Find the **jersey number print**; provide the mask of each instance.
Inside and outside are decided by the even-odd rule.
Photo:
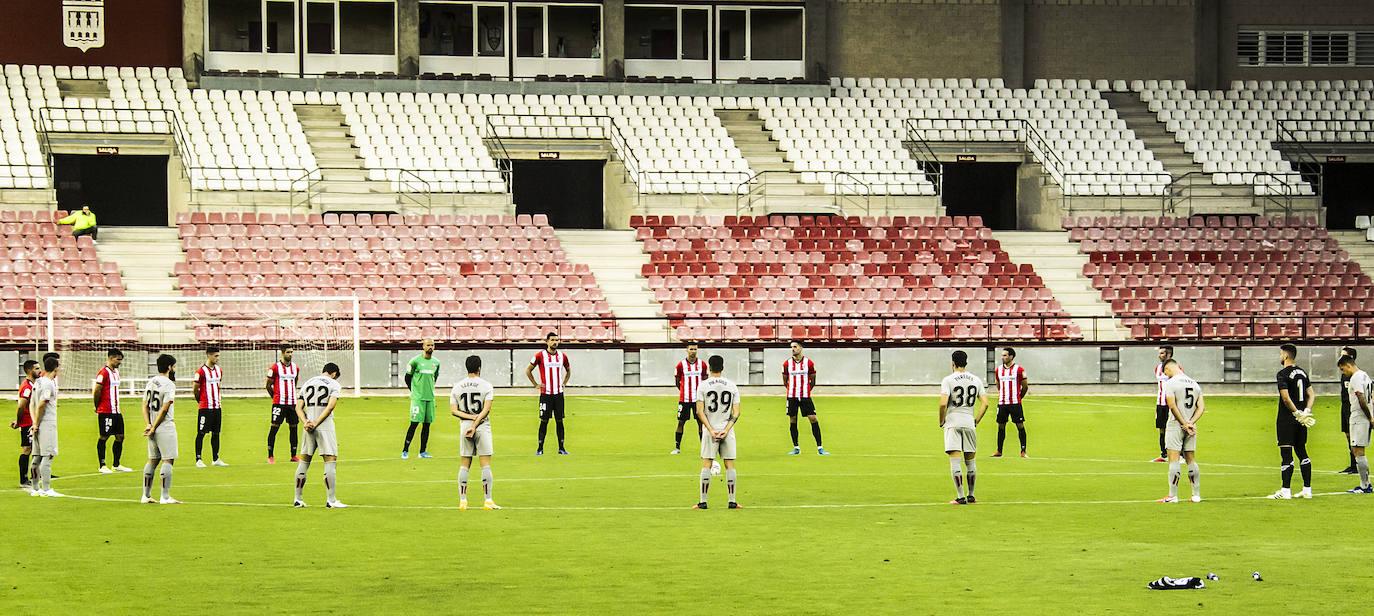
[[[326,405],[329,397],[329,388],[320,386],[311,386],[306,389],[303,398],[308,406],[314,406],[318,407]]]
[[[481,392],[469,392],[471,393],[462,394],[458,399],[463,412],[469,414],[476,415],[480,413],[483,404]]]
[[[732,396],[731,392],[727,391],[718,392],[714,391],[709,391],[704,394],[707,413],[716,413],[731,409],[732,405]]]
[[[973,404],[977,397],[977,387],[971,385],[963,387],[955,387],[951,389],[949,404],[954,407],[960,407],[969,406]]]
[[[155,414],[160,411],[162,403],[162,397],[161,393],[155,390],[150,390],[146,392],[145,398],[146,404],[150,411]]]

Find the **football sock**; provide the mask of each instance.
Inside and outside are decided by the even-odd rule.
[[[273,457],[275,439],[277,435],[280,425],[271,425],[267,438],[267,447],[268,457]]]
[[[556,429],[556,433],[560,450],[564,450],[565,434],[565,427],[562,419],[555,419]]]
[[[1369,464],[1366,456],[1362,455],[1355,458],[1355,466],[1360,477],[1361,487],[1369,487],[1370,485]]]
[[[39,464],[39,474],[43,490],[51,490],[52,460],[52,456],[43,456]]]
[[[303,501],[303,488],[305,484],[310,461],[303,459],[299,462],[296,473],[295,482],[295,501]]]
[[[799,434],[796,422],[792,422],[790,425],[790,434],[792,442],[795,448],[799,446]]]
[[[710,484],[711,472],[709,468],[703,468],[700,473],[700,498],[699,502],[706,502]]]
[[[411,422],[409,425],[403,446],[403,451],[409,452],[408,451],[418,425],[418,422]]]
[[[111,447],[112,453],[113,463],[116,467],[120,466],[122,455],[123,441],[120,439],[116,439]]]
[[[492,494],[494,478],[493,472],[489,466],[484,466],[481,470],[481,474],[485,501],[492,501]]]
[[[1293,472],[1293,457],[1291,447],[1281,447],[1281,471],[1282,487],[1285,489],[1290,489]]]
[[[1168,488],[1170,497],[1177,497],[1178,485],[1181,474],[1181,464],[1178,460],[1169,462],[1169,469],[1168,474],[1169,486]]]
[[[293,424],[289,426],[289,438],[291,457],[297,457],[298,441],[298,426]]]
[[[96,446],[99,467],[103,467],[106,466],[106,438],[98,438]]]
[[[1167,453],[1165,443],[1165,436],[1162,431],[1159,436],[1160,457],[1167,458]]]
[[[29,471],[30,485],[32,489],[38,489],[39,483],[40,470],[39,469],[42,458],[42,456],[31,454],[30,459]]]
[[[1349,454],[1349,467],[1352,468],[1356,467],[1357,463],[1356,462],[1356,457],[1353,452]],[[1348,435],[1347,433],[1347,443],[1348,441]]]
[[[726,477],[729,502],[733,503],[736,502],[735,494],[736,486],[736,470],[732,468],[726,470]]]
[[[30,454],[20,454],[18,459],[19,465],[19,475],[21,484],[29,483],[29,464]]]
[[[973,497],[977,471],[976,461],[971,459],[966,461],[966,474],[967,494]]]
[[[1198,465],[1195,461],[1188,464],[1188,476],[1192,489],[1193,497],[1200,497],[1200,470]]]
[[[683,432],[679,430],[675,434],[675,449],[681,449],[681,443],[683,435]]]
[[[197,460],[201,460],[202,456],[203,442],[205,434],[204,432],[198,432],[195,441],[195,455]]]
[[[161,486],[161,497],[164,499],[170,499],[173,468],[172,464],[164,462],[161,466],[160,472]]]
[[[324,461],[324,481],[327,493],[327,502],[332,502],[336,501],[335,491],[336,489],[336,461]]]
[[[1019,425],[1017,426],[1021,449],[1024,453],[1027,447],[1027,434],[1024,425]]]
[[[1304,486],[1310,488],[1311,484],[1311,462],[1305,447],[1305,442],[1294,446],[1294,454],[1299,461],[1299,465]]]
[[[1005,438],[1005,424],[998,424],[997,441],[997,447],[996,452],[1002,452]]]
[[[822,447],[822,442],[821,431],[818,422],[813,422],[811,425],[811,431],[817,447]]]
[[[460,502],[466,502],[467,498],[467,486],[470,472],[468,467],[460,466],[458,477],[460,497]]]
[[[151,497],[151,493],[155,468],[155,464],[150,461],[145,464],[143,471],[143,497],[146,499]]]
[[[219,460],[220,456],[219,454],[220,450],[220,432],[213,432],[211,435],[211,439],[212,455],[214,460]]]
[[[538,431],[538,449],[542,451],[544,444],[547,431],[547,427],[548,419],[541,419]]]
[[[420,452],[427,452],[427,444],[429,436],[431,424],[429,423],[423,423],[421,429],[421,439]]]
[[[956,496],[959,498],[964,498],[963,476],[961,464],[959,458],[950,458],[950,464],[952,477],[956,488]]]

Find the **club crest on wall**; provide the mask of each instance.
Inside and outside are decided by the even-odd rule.
[[[92,48],[102,47],[104,43],[104,0],[62,0],[63,40],[64,45],[80,49],[84,52]]]

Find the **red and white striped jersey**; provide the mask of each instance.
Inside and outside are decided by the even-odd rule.
[[[18,400],[30,401],[34,387],[33,382],[25,378],[21,379],[18,394]],[[27,405],[18,418],[17,427],[22,428],[28,427],[33,425],[30,405]]]
[[[221,391],[222,369],[217,366],[212,368],[207,365],[202,365],[196,372],[196,382],[200,387],[200,396],[198,402],[200,409],[222,409]]]
[[[813,384],[811,375],[815,370],[815,363],[810,359],[805,357],[798,361],[790,358],[784,361],[782,368],[783,375],[787,390],[786,398],[810,398]]]
[[[537,368],[541,385],[541,394],[560,394],[564,392],[563,382],[565,370],[571,365],[567,356],[562,350],[551,354],[546,350],[540,350],[534,357],[531,364]]]
[[[110,413],[115,414],[120,414],[118,392],[120,379],[118,370],[107,366],[99,371],[94,382],[102,386],[102,393],[95,412],[106,414]]]
[[[695,395],[706,372],[706,362],[699,358],[695,363],[689,362],[685,359],[676,364],[675,372],[680,392],[679,403],[692,402],[696,401]]]
[[[1021,404],[1020,382],[1025,376],[1025,370],[1018,363],[1011,366],[1000,365],[995,368],[995,374],[998,384],[998,404]]]
[[[1169,377],[1165,375],[1162,362],[1155,367],[1155,375],[1158,383],[1157,396],[1157,406],[1164,406],[1167,404],[1165,390],[1165,383],[1168,381]]]
[[[294,405],[296,401],[296,382],[299,371],[299,366],[295,364],[285,364],[276,361],[269,370],[268,377],[273,379],[273,404],[282,405]]]

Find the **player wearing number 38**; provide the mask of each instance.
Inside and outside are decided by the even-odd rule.
[[[942,380],[939,413],[940,426],[944,429],[945,450],[949,457],[951,472],[956,490],[956,498],[951,504],[975,504],[974,491],[977,471],[975,459],[977,447],[976,427],[988,409],[985,387],[982,379],[966,371],[968,357],[964,351],[954,351],[952,355],[953,372]],[[966,469],[966,481],[960,465],[961,453]]]

